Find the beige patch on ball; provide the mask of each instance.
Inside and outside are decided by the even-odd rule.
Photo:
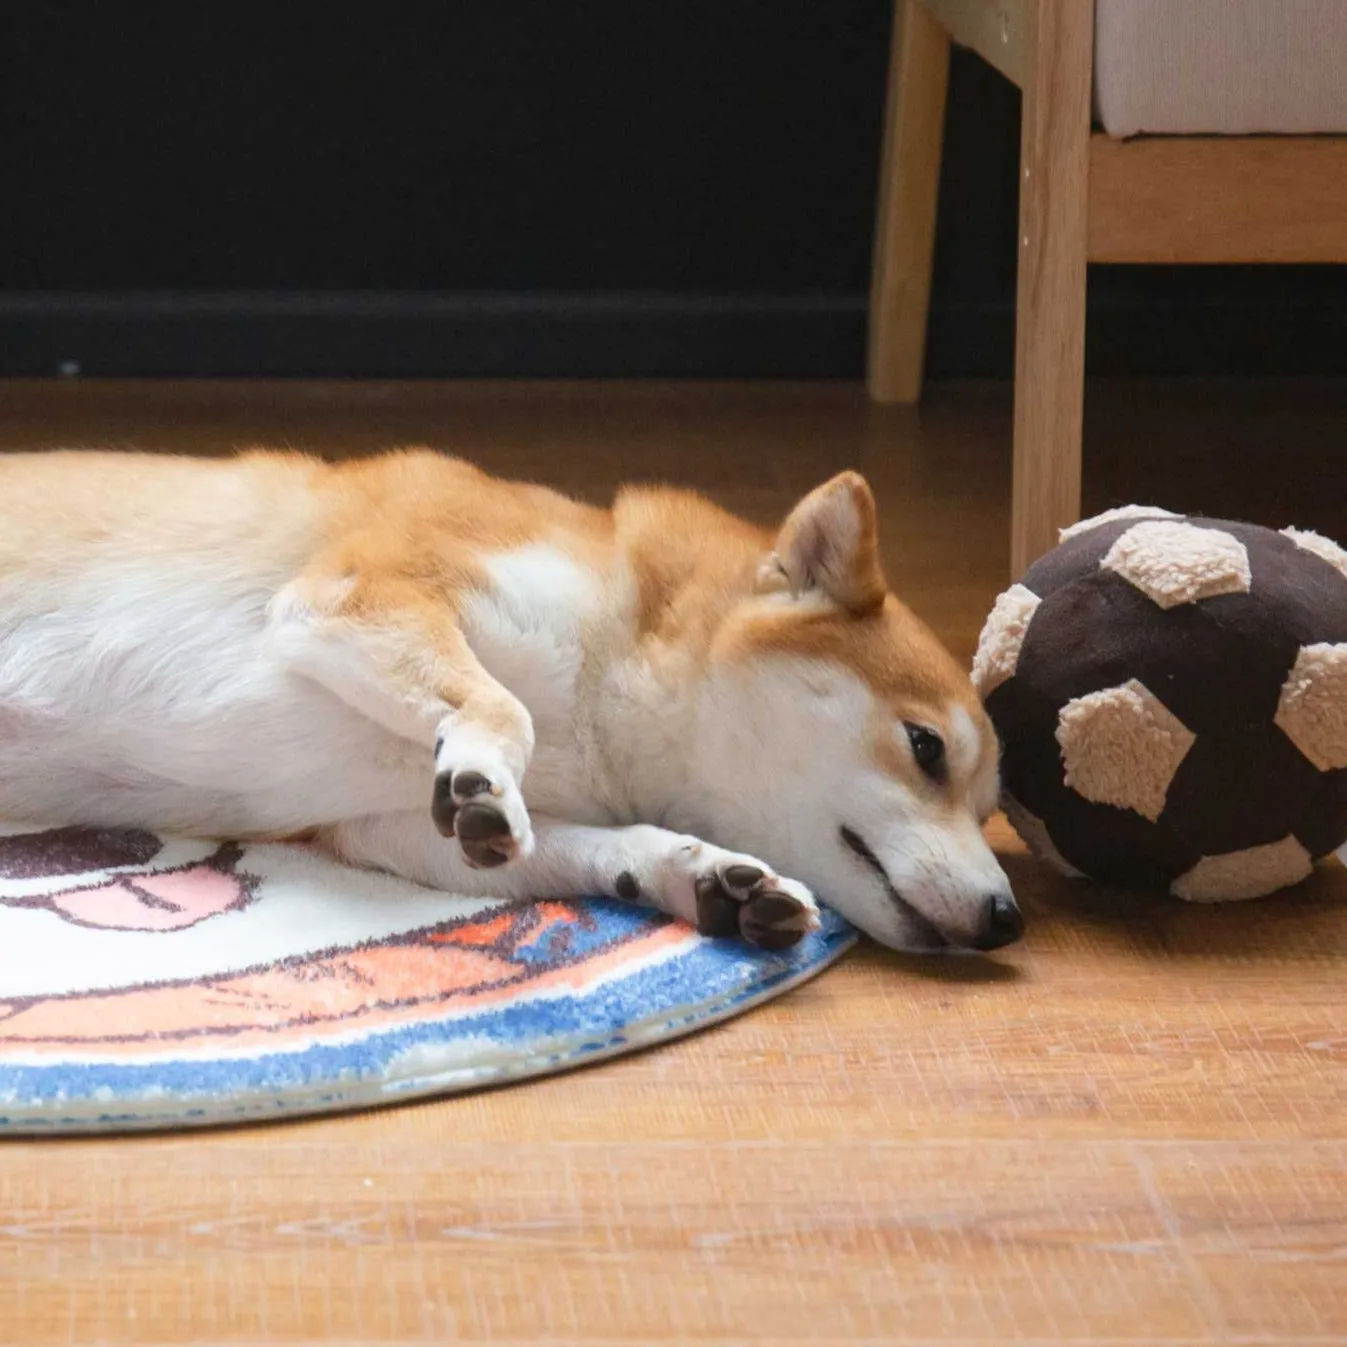
[[[1163,810],[1170,781],[1195,740],[1195,735],[1137,679],[1122,685],[1094,692],[1067,702],[1060,711],[1056,733],[1065,770],[1065,783],[1087,800],[1133,810],[1154,823]]]
[[[1274,722],[1310,762],[1322,772],[1347,767],[1347,644],[1320,643],[1302,647],[1282,689]]]
[[[1135,519],[1178,519],[1183,517],[1161,508],[1133,504],[1110,509],[1078,523],[1059,529],[1059,542],[1063,542],[1101,526],[1118,520]]]
[[[1282,535],[1294,542],[1298,547],[1315,555],[1332,565],[1347,578],[1347,551],[1335,542],[1315,532],[1288,527],[1280,531]]]
[[[1100,565],[1119,574],[1164,609],[1218,595],[1248,592],[1252,583],[1247,549],[1235,537],[1223,531],[1199,528],[1183,522],[1153,521],[1140,523],[1119,536]]]
[[[999,596],[983,627],[973,662],[971,678],[978,695],[984,699],[998,686],[1013,676],[1030,622],[1041,601],[1037,595],[1021,584],[1015,584]]]
[[[1195,902],[1213,902],[1242,900],[1260,897],[1302,881],[1312,873],[1313,862],[1305,848],[1291,835],[1277,842],[1204,858],[1171,884],[1171,893],[1183,899]]]
[[[1063,857],[1054,844],[1043,820],[1026,809],[1016,800],[1007,794],[1002,794],[1001,807],[1011,825],[1033,854],[1048,864],[1059,873],[1069,878],[1082,879],[1087,877]]]

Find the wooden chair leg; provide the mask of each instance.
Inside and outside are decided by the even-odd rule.
[[[1022,124],[1012,509],[1012,573],[1017,579],[1032,561],[1056,544],[1058,529],[1080,518],[1084,376],[1087,220],[1094,6],[1079,0],[1038,0],[1027,9],[1030,26]]]
[[[886,403],[910,403],[919,400],[922,383],[950,49],[949,35],[918,0],[896,0],[887,93],[887,103],[872,268],[866,384],[873,400]]]

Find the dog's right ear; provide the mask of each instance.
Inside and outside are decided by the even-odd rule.
[[[759,593],[788,591],[797,596],[812,591],[821,592],[852,614],[862,614],[881,605],[887,588],[879,557],[875,503],[868,484],[860,474],[850,471],[841,473],[804,497],[788,516],[778,534],[773,554],[759,568],[756,587]]]

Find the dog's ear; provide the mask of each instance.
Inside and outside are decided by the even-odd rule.
[[[758,571],[758,592],[787,590],[796,595],[812,590],[822,592],[849,612],[860,614],[878,607],[884,599],[886,584],[879,558],[875,501],[867,482],[860,474],[850,471],[841,473],[803,498],[790,513],[778,533],[774,552]]]

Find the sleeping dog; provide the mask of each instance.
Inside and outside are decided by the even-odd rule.
[[[929,630],[888,591],[880,563],[873,496],[860,475],[844,472],[802,499],[773,537],[687,491],[639,486],[621,491],[611,509],[590,507],[538,486],[501,481],[457,459],[418,449],[337,464],[291,453],[255,452],[224,460],[75,452],[0,457],[0,819],[129,826],[221,838],[308,836],[344,860],[456,892],[521,899],[593,893],[647,903],[714,933],[784,949],[817,924],[816,892],[883,944],[908,950],[995,949],[1020,935],[1021,916],[981,829],[998,792],[997,741],[966,676]]]

